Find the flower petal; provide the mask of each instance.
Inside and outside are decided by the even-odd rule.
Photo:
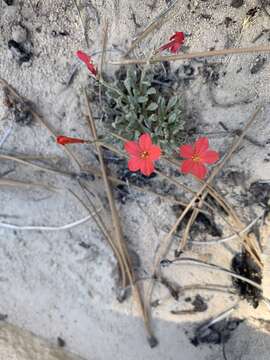
[[[177,41],[178,42],[182,44],[183,43],[185,39],[185,35],[184,32],[176,32],[175,34],[175,38]]]
[[[134,157],[139,157],[140,155],[140,148],[138,143],[134,141],[129,141],[125,143],[124,146],[125,149],[129,154],[130,155]]]
[[[195,153],[199,155],[203,155],[207,150],[209,146],[208,138],[206,137],[201,137],[195,142],[194,151]]]
[[[82,51],[80,51],[80,50],[76,52],[76,56],[83,62],[84,62],[90,72],[95,76],[97,75],[97,70],[94,65],[93,65],[91,56],[88,55]]]
[[[176,43],[175,43],[171,46],[170,51],[173,53],[177,53],[181,46],[180,44]]]
[[[159,159],[161,155],[161,151],[160,147],[156,145],[152,145],[149,151],[149,159],[152,161],[158,160]]]
[[[152,142],[151,137],[148,133],[145,133],[141,135],[139,139],[139,146],[142,151],[150,151],[150,150],[152,146]]]
[[[200,179],[204,179],[207,173],[207,169],[202,163],[198,162],[194,162],[194,165],[191,171],[191,173],[195,176]]]
[[[207,150],[201,157],[202,162],[209,163],[207,164],[212,164],[218,161],[219,159],[219,153],[215,151],[211,150]]]
[[[193,153],[194,155],[194,150],[193,146],[189,144],[185,144],[185,145],[180,146],[179,151],[180,149],[180,156],[184,158],[192,158]]]
[[[134,157],[135,158],[131,158],[128,162],[128,168],[131,172],[135,172],[139,170],[140,170],[142,162],[142,160],[138,158]]]
[[[144,159],[146,160],[142,160],[141,163],[140,169],[143,175],[148,176],[150,176],[154,171],[154,167],[153,162],[149,159]]]
[[[190,159],[186,160],[185,159],[182,163],[181,167],[181,171],[185,174],[187,173],[191,173],[194,165],[194,161]]]
[[[88,65],[90,61],[91,63],[91,57],[82,51],[80,50],[76,52],[76,56],[83,62],[87,65],[87,63]]]
[[[174,43],[174,41],[172,41],[170,42],[165,44],[159,48],[159,52],[160,51],[166,50],[171,48],[171,47]]]

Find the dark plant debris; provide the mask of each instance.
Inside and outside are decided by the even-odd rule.
[[[195,297],[195,298],[192,303],[195,312],[203,312],[207,310],[208,308],[208,306],[205,300],[201,295],[197,294]]]
[[[208,234],[214,237],[221,237],[222,235],[222,231],[215,223],[212,217],[210,217],[200,212],[197,216],[196,220],[193,225],[190,232],[191,237],[194,238],[199,234]],[[193,211],[194,210],[190,210],[180,225],[177,231],[179,231],[187,226],[187,223]],[[173,205],[172,208],[173,210],[176,214],[178,216],[180,211],[184,208],[179,205]]]
[[[255,60],[250,69],[251,74],[255,74],[259,72],[264,66],[266,62],[266,57],[259,55],[258,55]]]
[[[9,6],[13,5],[14,0],[4,0],[5,3]]]
[[[30,104],[22,101],[13,97],[10,92],[7,88],[3,88],[4,94],[4,98],[3,102],[6,107],[8,108],[14,119],[16,123],[20,124],[22,126],[31,125],[31,124],[33,120],[33,116],[31,110]]]
[[[13,57],[20,65],[25,62],[29,62],[32,57],[32,53],[26,50],[24,46],[14,40],[9,40],[8,43],[8,47],[10,50],[13,56]]]
[[[59,347],[65,347],[66,345],[66,344],[65,340],[60,337],[57,337],[57,343]]]
[[[239,8],[244,4],[244,0],[232,0],[230,5],[235,8]]]
[[[259,203],[266,207],[270,205],[270,181],[256,181],[251,184],[249,190],[252,196],[254,201],[257,203]]]
[[[223,344],[227,342],[230,338],[233,332],[239,325],[243,320],[237,319],[233,319],[229,320],[225,319],[218,322],[206,328],[204,323],[195,330],[195,336],[190,340],[193,345],[196,346],[203,343],[208,344]]]
[[[7,314],[1,314],[0,312],[0,321],[4,321],[7,320],[8,316]]]
[[[236,254],[232,260],[231,266],[233,271],[237,274],[247,278],[261,285],[262,279],[262,275],[261,271],[257,265],[254,261],[246,251]],[[240,297],[247,300],[254,308],[257,308],[262,297],[261,291],[253,286],[247,283],[242,281],[243,280],[233,278],[234,287],[238,290]]]

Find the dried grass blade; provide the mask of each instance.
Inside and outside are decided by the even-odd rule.
[[[136,300],[138,305],[141,310],[149,343],[151,347],[156,346],[158,342],[153,334],[148,317],[148,313],[145,310],[143,298],[133,272],[132,265],[128,252],[126,244],[123,238],[122,230],[119,217],[108,178],[103,158],[100,144],[96,143],[96,146],[104,182],[105,188],[109,202],[112,217],[115,233],[115,238],[116,244],[121,255],[124,263],[126,272]],[[87,105],[89,126],[93,136],[94,140],[98,140],[97,132],[93,118],[91,108],[85,90],[85,96]]]
[[[115,61],[110,61],[110,64],[115,65],[123,65],[140,64],[140,65],[149,63],[152,64],[167,61],[174,61],[191,59],[198,58],[206,58],[216,56],[221,56],[233,54],[244,54],[261,53],[265,53],[270,52],[270,46],[262,46],[255,47],[239,48],[233,48],[218,50],[206,51],[198,52],[194,52],[187,54],[182,54],[163,56],[155,56],[149,60],[145,58],[143,59],[123,59]]]

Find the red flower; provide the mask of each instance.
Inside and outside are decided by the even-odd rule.
[[[151,136],[147,133],[143,133],[140,137],[138,141],[130,141],[126,142],[124,146],[126,150],[130,156],[128,163],[128,167],[130,171],[135,172],[139,170],[146,176],[150,176],[154,171],[154,161],[159,159],[161,155],[161,150],[159,146],[152,144]]]
[[[180,146],[180,156],[187,159],[182,162],[181,169],[182,173],[190,173],[197,177],[197,178],[202,179],[206,176],[207,172],[207,167],[203,164],[212,164],[219,160],[219,156],[218,152],[209,149],[209,143],[207,137],[202,137],[197,140],[193,146],[188,144]]]
[[[76,52],[76,56],[83,62],[85,63],[89,71],[95,76],[97,75],[97,70],[92,61],[92,60],[91,56],[88,55],[82,51],[80,51],[80,50]]]
[[[183,32],[177,32],[172,36],[170,38],[170,42],[164,45],[159,48],[159,51],[162,51],[167,49],[171,51],[169,52],[176,53],[177,53],[181,46],[184,42],[185,38],[185,36]]]
[[[86,143],[87,141],[82,139],[69,137],[63,136],[57,136],[56,140],[58,144],[62,145],[78,143]]]

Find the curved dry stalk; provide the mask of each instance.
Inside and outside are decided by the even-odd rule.
[[[187,54],[182,54],[163,56],[156,56],[150,59],[151,60],[145,59],[123,59],[115,61],[111,61],[110,64],[115,65],[123,65],[140,64],[140,65],[149,63],[152,64],[167,61],[171,61],[184,60],[198,58],[204,58],[216,56],[220,56],[238,54],[246,54],[259,53],[270,52],[270,47],[262,45],[257,47],[239,48],[232,48],[217,50],[208,51],[194,52]]]
[[[198,208],[195,208],[194,208],[192,213],[189,219],[182,238],[181,239],[179,243],[178,247],[176,251],[176,256],[178,256],[181,254],[185,247],[187,242],[190,231],[190,230],[196,219],[199,212],[198,209],[199,208],[202,207],[203,204],[206,196],[208,195],[208,192],[207,191],[203,193],[199,201]]]
[[[203,333],[206,330],[211,326],[218,322],[219,322],[224,319],[228,317],[234,310],[236,310],[239,305],[239,300],[237,303],[230,307],[229,308],[218,315],[213,319],[211,320],[206,324],[205,324],[197,329],[197,332]]]
[[[220,271],[249,284],[256,288],[262,292],[263,290],[261,286],[257,283],[245,277],[231,271],[227,269],[211,263],[207,263],[200,260],[190,258],[186,258],[182,257],[184,258],[179,258],[172,260],[165,259],[161,261],[161,265],[167,266],[172,264],[179,265],[194,265],[204,267],[209,269],[212,270]]]
[[[221,239],[209,241],[192,241],[193,244],[200,245],[214,245],[219,244],[233,240],[238,238],[245,234],[255,225],[257,221],[263,217],[264,213],[257,217],[251,222],[243,229],[238,233],[237,234],[233,234],[227,237]]]
[[[13,224],[8,223],[0,222],[0,227],[8,229],[13,229],[23,231],[58,231],[67,230],[75,227],[85,223],[86,222],[91,218],[91,214],[87,216],[74,222],[60,226],[24,226]]]

